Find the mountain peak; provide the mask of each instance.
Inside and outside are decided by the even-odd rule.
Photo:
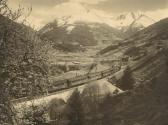
[[[136,12],[134,12],[124,13],[120,15],[116,18],[116,21],[118,21],[117,28],[118,28],[124,32],[129,33],[127,34],[132,35],[132,33],[134,33],[145,28],[146,27],[147,27],[152,24],[156,22],[151,18],[146,15],[140,11]]]
[[[134,20],[135,20],[141,16],[144,15],[143,13],[139,11],[140,12],[133,12],[123,13],[116,17],[116,20],[123,20],[130,19],[130,18]]]

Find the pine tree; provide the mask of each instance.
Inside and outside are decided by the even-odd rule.
[[[80,95],[80,92],[76,89],[73,93],[69,99],[67,103],[67,118],[69,122],[68,125],[83,125],[84,117],[83,111],[82,102]]]
[[[123,77],[117,82],[119,82],[118,87],[122,89],[123,90],[128,90],[133,89],[135,82],[135,81],[132,75],[130,67],[127,67],[125,71],[124,70],[124,74]]]
[[[111,94],[107,94],[103,100],[100,106],[101,107],[100,112],[102,116],[101,121],[103,125],[106,125],[111,123],[112,121],[112,119],[111,119],[113,115],[111,114],[113,113],[112,110],[112,98]]]

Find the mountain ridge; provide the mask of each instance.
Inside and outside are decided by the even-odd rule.
[[[58,44],[63,46],[67,44],[71,45],[72,46],[77,46],[80,48],[85,47],[83,48],[87,48],[87,46],[103,46],[111,44],[112,42],[117,40],[119,39],[123,39],[127,36],[119,30],[115,28],[108,26],[107,24],[82,22],[80,21],[76,22],[73,24],[65,24],[62,26],[58,25],[58,21],[54,21],[46,25],[41,29],[38,32],[43,39],[48,39],[54,43],[57,47],[58,45]],[[76,51],[74,50],[70,50],[71,52]],[[67,51],[65,50],[63,49],[63,51]]]
[[[121,40],[120,44],[124,44],[124,46],[134,45],[138,46],[139,44],[140,46],[143,45],[143,47],[148,46],[152,46],[150,45],[154,46],[156,45],[157,47],[157,43],[160,41],[168,39],[167,31],[168,27],[168,18],[164,18],[166,19],[163,19],[155,23],[140,31],[139,31],[133,35],[128,37],[122,41]],[[115,48],[111,45],[106,48],[102,50],[102,51],[107,53],[114,49],[118,49],[117,48],[117,47]],[[119,47],[119,44],[118,45]],[[111,48],[113,49],[110,49]]]
[[[137,13],[131,12],[130,13],[122,14],[117,17],[116,20],[119,21],[118,26],[116,26],[124,32],[128,34],[128,35],[132,35],[138,31],[139,31],[156,22],[156,21],[151,18],[148,16],[140,12]]]

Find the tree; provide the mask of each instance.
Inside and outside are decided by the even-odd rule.
[[[101,92],[101,89],[104,89],[99,86],[100,85],[95,84],[91,84],[87,86],[86,86],[82,93],[82,98],[84,109],[85,117],[85,121],[87,125],[99,125],[101,121],[100,106],[100,104],[102,100],[103,97],[104,99],[104,94],[106,93]]]
[[[63,114],[66,112],[64,112],[66,104],[64,100],[63,99],[59,99],[55,98],[54,99],[50,101],[48,110],[50,119],[51,120],[50,125],[59,125],[63,123],[61,122],[66,122],[64,118],[65,115]]]
[[[82,105],[82,101],[80,96],[80,92],[76,89],[72,94],[67,103],[67,118],[69,122],[68,125],[83,125],[84,119],[83,109]]]
[[[122,77],[118,82],[118,85],[117,86],[123,90],[128,90],[133,89],[135,82],[134,78],[133,78],[130,67],[127,67],[125,71],[124,72],[124,73]]]
[[[102,125],[106,125],[111,123],[112,119],[111,119],[113,111],[112,113],[112,95],[111,94],[107,94],[100,105],[101,109],[100,107],[100,112],[102,116],[101,121],[102,121]]]
[[[47,72],[44,67],[45,63],[43,52],[45,54],[42,43],[39,39],[37,39],[36,35],[31,28],[26,26],[22,24],[16,23],[16,21],[22,14],[22,10],[21,6],[17,11],[14,12],[8,7],[7,0],[0,0],[0,56],[0,110],[0,124],[7,124],[18,125],[19,122],[16,116],[16,111],[14,107],[11,102],[12,99],[17,98],[21,96],[33,96],[39,93],[44,93],[43,89],[45,84],[47,80]]]
[[[164,56],[165,54],[165,60],[166,68],[166,72],[168,75],[168,49],[164,49],[163,52]]]
[[[14,21],[20,17],[21,13],[21,9],[19,8],[16,12],[12,12],[8,6],[7,4],[7,0],[0,0],[0,18],[1,22],[0,23],[0,30],[1,28],[0,35],[0,70],[0,105],[0,124],[8,124],[6,123],[12,124],[16,124],[18,123],[16,118],[15,117],[15,112],[13,107],[10,102],[10,94],[9,87],[10,85],[8,81],[10,80],[10,78],[9,71],[5,68],[3,67],[7,67],[5,63],[4,62],[4,58],[9,55],[7,55],[3,54],[6,52],[6,49],[5,49],[7,45],[6,43],[8,42],[7,39],[10,31],[12,27],[9,26],[11,26],[10,22],[7,27],[6,23],[7,24],[6,20],[1,20],[5,17]]]
[[[46,125],[47,119],[47,115],[45,113],[47,109],[45,106],[37,106],[31,105],[33,106],[29,107],[30,108],[23,111],[23,116],[22,120],[21,125]]]

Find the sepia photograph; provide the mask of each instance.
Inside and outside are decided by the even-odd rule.
[[[0,125],[168,125],[168,0],[0,0]]]

